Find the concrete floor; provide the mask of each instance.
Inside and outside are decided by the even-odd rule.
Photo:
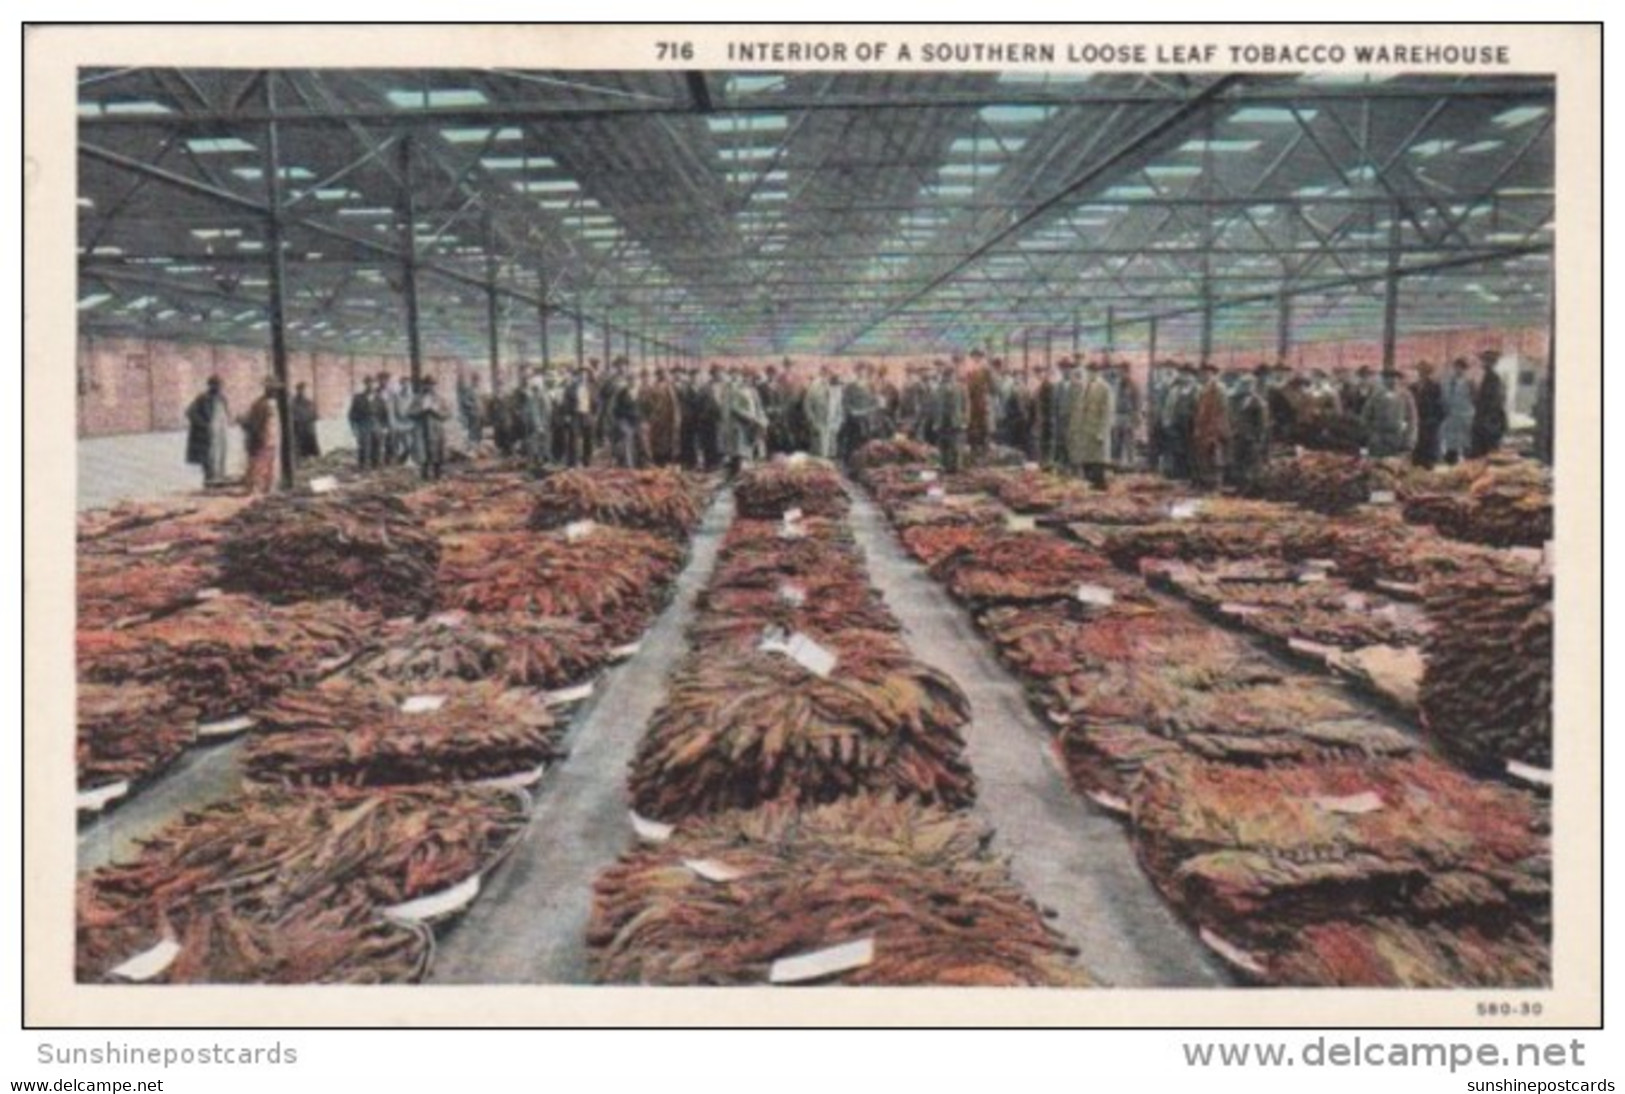
[[[222,742],[193,748],[152,782],[136,791],[128,800],[80,828],[77,840],[77,867],[80,872],[96,869],[112,861],[128,861],[137,849],[137,844],[188,810],[195,810],[242,793],[241,752],[245,735]]]
[[[150,499],[199,490],[202,482],[201,468],[185,463],[186,434],[180,431],[79,439],[77,443],[77,510],[105,507],[126,499]],[[318,439],[324,451],[353,445],[347,423],[338,419],[318,421]],[[234,430],[228,452],[227,474],[236,477],[242,475],[246,462],[240,430]]]
[[[1082,966],[1109,985],[1125,987],[1221,987],[1233,982],[1220,963],[1166,905],[1138,865],[1125,827],[1070,789],[1051,750],[1053,737],[1029,707],[1020,684],[1000,665],[963,610],[904,552],[876,506],[862,495],[854,496],[853,531],[866,554],[871,579],[903,626],[915,656],[952,676],[969,695],[973,712],[967,732],[967,754],[978,781],[977,809],[995,829],[994,851],[1008,858],[1013,876],[1039,904],[1055,912],[1052,924],[1080,948]]]
[[[487,880],[485,891],[437,947],[430,984],[588,983],[585,944],[594,881],[630,844],[628,773],[636,746],[666,692],[666,681],[689,647],[685,637],[693,617],[696,597],[709,581],[722,534],[734,516],[731,494],[723,493],[709,511],[692,545],[689,562],[677,580],[674,599],[644,638],[638,653],[610,673],[566,742],[570,754],[536,787],[537,805],[527,831],[514,851]]]

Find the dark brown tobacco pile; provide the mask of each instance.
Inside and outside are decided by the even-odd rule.
[[[1083,482],[1042,471],[1004,468],[983,470],[971,473],[968,478],[973,489],[991,494],[1012,510],[1021,514],[1041,514],[1084,501],[1091,496],[1091,489]]]
[[[225,536],[225,522],[248,504],[247,499],[222,497],[185,497],[187,498],[121,502],[112,508],[82,512],[77,516],[77,541],[81,551],[127,555],[160,554],[171,550],[217,544]]]
[[[865,796],[810,811],[768,808],[746,813],[735,812],[687,825],[666,845],[632,851],[598,879],[588,937],[591,971],[599,982],[662,985],[734,985],[767,983],[775,961],[872,938],[873,960],[822,980],[842,985],[1089,986],[1092,980],[1074,961],[1075,955],[985,848],[988,832],[963,815]],[[722,869],[733,880],[710,881],[690,868],[695,862]]]
[[[939,558],[929,567],[933,577],[943,582],[955,597],[976,609],[1001,604],[1024,603],[1074,597],[1081,582],[1115,587],[1128,596],[1137,584],[1119,580],[1107,559],[1074,544],[1042,532],[992,532],[964,548]]]
[[[1324,514],[1335,515],[1369,503],[1374,492],[1395,490],[1406,472],[1401,466],[1351,455],[1310,451],[1296,457],[1272,460],[1253,481],[1252,493],[1268,500],[1293,503]]]
[[[157,620],[119,630],[79,630],[75,636],[80,680],[112,684],[132,683],[162,684],[206,721],[244,714],[287,688],[309,685],[372,647],[378,640],[381,624],[377,617],[342,601],[305,602],[275,607],[249,597],[222,596]]]
[[[715,641],[743,642],[753,646],[766,628],[775,627],[784,631],[836,636],[846,631],[879,632],[900,630],[899,624],[873,589],[838,577],[827,579],[788,576],[777,587],[753,586],[714,588],[701,595],[700,616],[691,628],[689,637],[696,647],[705,648]]]
[[[435,573],[440,554],[439,542],[398,498],[376,493],[350,492],[317,496],[275,495],[259,500],[231,520],[231,537],[223,544],[224,588],[255,594],[275,604],[340,597],[389,617],[424,615],[434,607]]]
[[[516,613],[472,613],[452,610],[421,621],[390,624],[381,637],[382,651],[351,666],[346,675],[355,680],[427,684],[442,680],[497,681],[513,686],[556,690],[579,684],[599,672],[609,662],[608,644],[595,626],[563,617],[535,616]]]
[[[82,627],[102,628],[128,624],[175,611],[196,602],[199,592],[219,586],[223,574],[209,547],[192,550],[173,550],[161,556],[130,556],[119,553],[98,553],[81,550],[77,557],[77,624]]]
[[[818,460],[806,459],[799,462],[781,460],[747,469],[739,477],[734,486],[738,512],[741,516],[760,519],[780,520],[789,510],[800,509],[806,516],[843,517],[849,508],[849,501],[842,487],[840,476],[833,466]]]
[[[1552,763],[1553,586],[1551,574],[1506,561],[1429,584],[1424,604],[1434,625],[1424,649],[1425,665],[1420,698],[1424,726],[1459,760],[1478,769],[1500,771],[1510,759],[1549,769]]]
[[[1297,639],[1348,650],[1374,645],[1421,645],[1427,621],[1421,610],[1370,592],[1356,591],[1344,582],[1328,578],[1305,582],[1301,579],[1257,580],[1230,580],[1206,567],[1183,566],[1169,573],[1166,582],[1190,600],[1216,612],[1238,626],[1281,641]]]
[[[468,781],[517,775],[558,757],[558,727],[540,699],[531,692],[505,690],[501,685],[441,683],[432,696],[399,686],[388,688],[347,681],[332,681],[320,688],[286,694],[259,711],[255,735],[245,749],[244,772],[251,781],[285,786],[379,786]],[[409,712],[402,708],[416,699],[444,700],[438,708]]]
[[[402,499],[410,509],[422,519],[427,529],[438,536],[469,532],[517,532],[525,529],[534,502],[527,490],[528,476],[512,473],[476,475],[464,474],[453,476],[407,495]]]
[[[1413,988],[1504,987],[1541,987],[1551,985],[1551,948],[1546,932],[1516,924],[1502,931],[1469,925],[1417,924],[1398,919],[1380,918],[1360,921],[1331,920],[1307,926],[1273,950],[1256,956],[1266,969],[1260,979],[1284,986]]]
[[[635,808],[644,815],[667,821],[780,800],[809,806],[867,791],[958,808],[971,804],[975,782],[963,754],[961,731],[969,716],[969,701],[951,679],[892,650],[853,641],[827,678],[819,677],[786,656],[767,652],[701,650],[678,672],[634,759],[630,784]]]
[[[1448,485],[1420,478],[1410,483],[1404,495],[1405,519],[1434,526],[1439,532],[1458,539],[1500,547],[1521,546],[1540,547],[1553,537],[1552,484],[1550,472],[1534,461],[1513,457],[1503,457],[1472,464],[1464,490],[1450,490]]]
[[[567,470],[549,476],[530,490],[534,501],[529,523],[532,529],[551,530],[585,519],[659,533],[674,538],[683,538],[699,522],[700,510],[693,482],[683,472],[673,469],[633,470],[590,470]]]
[[[561,533],[472,533],[447,537],[440,571],[441,599],[447,607],[482,613],[512,612],[561,617],[600,624],[608,640],[622,643],[638,636],[659,609],[661,597],[683,564],[683,549],[666,539],[645,532],[600,525],[573,542]]]
[[[1145,768],[1134,799],[1134,835],[1140,858],[1157,885],[1184,914],[1234,946],[1269,951],[1316,923],[1390,917],[1416,924],[1467,925],[1494,936],[1518,928],[1510,963],[1519,964],[1528,933],[1543,934],[1551,912],[1548,819],[1534,795],[1469,778],[1428,757],[1255,768],[1182,759],[1160,761]]]
[[[195,738],[198,710],[181,703],[162,685],[108,685],[82,681],[77,690],[76,784],[83,791],[123,780],[138,781],[154,774],[176,760]]]
[[[182,956],[167,978],[177,981],[360,982],[412,979],[421,974],[421,952],[380,928],[367,912],[445,890],[490,866],[511,844],[526,821],[523,799],[511,793],[473,788],[424,788],[392,791],[261,792],[188,813],[145,842],[135,860],[98,869],[79,881],[76,967],[80,980],[102,979],[115,965],[171,935],[182,942]]]

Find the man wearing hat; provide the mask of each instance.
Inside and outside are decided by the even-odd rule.
[[[1196,397],[1191,424],[1191,444],[1190,457],[1193,482],[1203,489],[1217,489],[1223,478],[1225,468],[1229,462],[1232,431],[1228,395],[1220,381],[1218,368],[1209,361],[1200,367],[1201,387]]]
[[[374,380],[370,375],[363,379],[363,389],[353,395],[348,410],[348,419],[356,445],[358,468],[362,470],[378,467],[376,432],[373,427],[374,397]]]
[[[1399,372],[1392,368],[1386,368],[1381,375],[1381,384],[1367,396],[1361,415],[1365,447],[1371,457],[1380,459],[1408,455],[1414,450],[1417,436],[1417,417],[1416,408],[1409,392],[1399,384]]]
[[[205,390],[187,408],[188,435],[186,449],[186,462],[202,467],[205,486],[215,485],[224,479],[231,418],[221,379],[212,375],[207,381]]]
[[[939,362],[937,382],[933,390],[930,407],[931,431],[939,450],[944,471],[955,474],[961,469],[963,449],[969,414],[969,402],[967,388],[952,365]]]
[[[1441,428],[1446,416],[1443,388],[1433,377],[1433,367],[1430,362],[1422,361],[1417,364],[1418,379],[1411,385],[1411,393],[1417,416],[1417,440],[1412,452],[1412,462],[1415,466],[1430,469],[1436,465],[1439,456]]]
[[[1475,458],[1483,457],[1499,448],[1507,430],[1506,389],[1498,370],[1499,350],[1487,349],[1479,354],[1482,371],[1476,394],[1469,456]]]
[[[1066,434],[1066,448],[1069,466],[1082,472],[1091,485],[1098,489],[1106,488],[1106,469],[1111,460],[1112,433],[1115,422],[1115,396],[1103,375],[1104,365],[1097,360],[1089,363],[1085,380],[1069,401]]]
[[[282,424],[278,402],[281,385],[273,375],[265,378],[263,392],[240,422],[244,432],[248,464],[246,481],[251,494],[267,494],[275,490],[281,439]]]
[[[317,431],[317,411],[304,383],[298,383],[290,406],[296,457],[301,460],[318,458],[321,453]]]
[[[994,379],[980,349],[971,350],[969,370],[964,379],[968,400],[967,438],[971,453],[978,456],[985,455],[993,435],[994,419]]]
[[[1197,368],[1187,363],[1179,366],[1172,379],[1164,401],[1161,420],[1165,460],[1164,474],[1171,479],[1185,480],[1191,477],[1191,433],[1198,393]]]
[[[922,369],[918,362],[909,362],[906,367],[906,381],[899,396],[897,431],[918,441],[922,436],[925,404],[928,388]]]
[[[809,386],[804,396],[804,406],[809,432],[810,449],[812,454],[824,459],[835,459],[844,421],[843,390],[832,366],[825,364],[816,378]]]
[[[1137,463],[1135,451],[1142,405],[1140,391],[1132,377],[1128,363],[1123,360],[1112,366],[1108,376],[1113,382],[1115,397],[1115,418],[1113,434],[1113,462],[1123,468]]]

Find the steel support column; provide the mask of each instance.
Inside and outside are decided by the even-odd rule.
[[[268,261],[270,346],[272,369],[278,384],[276,399],[280,440],[279,460],[281,485],[285,489],[292,488],[295,457],[286,336],[286,274],[283,233],[278,124],[274,120],[267,123],[263,167],[267,190],[266,246]],[[263,78],[266,112],[274,118],[276,111],[274,73],[266,71]]]
[[[417,277],[418,263],[416,236],[416,198],[413,187],[412,168],[412,151],[415,138],[409,135],[401,140],[399,155],[401,180],[400,213],[402,218],[403,258],[403,293],[406,309],[410,376],[415,389],[422,376],[422,351]]]
[[[1106,318],[1105,337],[1106,344],[1105,349],[1108,358],[1115,352],[1116,344],[1116,317],[1115,306],[1108,305]]]
[[[586,363],[585,350],[585,321],[580,311],[576,310],[573,315],[575,330],[575,355],[577,368],[584,368]]]
[[[1148,345],[1147,352],[1149,365],[1155,366],[1157,359],[1159,326],[1158,319],[1154,316],[1148,320]]]
[[[1397,201],[1390,219],[1388,265],[1384,283],[1384,300],[1382,342],[1382,364],[1385,371],[1396,368],[1397,320],[1399,295],[1402,230]]]
[[[488,214],[484,220],[484,241],[488,287],[486,292],[487,300],[487,330],[490,380],[492,392],[501,390],[500,333],[500,302],[497,287],[498,262],[495,248],[494,229],[491,219]]]
[[[1290,356],[1292,337],[1293,298],[1289,293],[1282,291],[1279,297],[1277,314],[1276,363],[1285,364]]]

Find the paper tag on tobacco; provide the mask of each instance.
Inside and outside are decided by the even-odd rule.
[[[1371,790],[1357,794],[1335,797],[1317,797],[1313,799],[1315,806],[1327,812],[1352,815],[1363,815],[1383,809],[1384,803],[1380,796]]]
[[[170,966],[181,951],[180,945],[173,939],[164,939],[151,948],[129,959],[111,970],[111,975],[117,979],[135,982],[142,982],[154,978]]]
[[[451,627],[461,627],[467,622],[468,613],[461,610],[452,610],[431,616],[429,622],[437,625]]]
[[[1024,470],[1030,472],[1035,472],[1040,470],[1040,466],[1037,462],[1027,461],[1022,465]]]
[[[1188,499],[1171,503],[1169,509],[1169,518],[1176,520],[1186,520],[1194,518],[1201,512],[1203,504],[1200,499]]]
[[[231,736],[251,728],[255,723],[253,717],[244,715],[220,721],[198,724],[196,732],[198,737],[203,738]]]
[[[593,694],[594,685],[591,681],[572,687],[546,692],[543,697],[544,705],[551,707],[568,705],[585,700]]]
[[[77,793],[76,807],[79,811],[98,812],[111,802],[128,794],[130,783],[125,780]]]
[[[799,522],[803,519],[804,514],[801,508],[797,507],[786,510],[783,515],[783,520],[784,524],[789,525]]]
[[[875,949],[873,936],[805,954],[781,959],[774,962],[769,971],[769,982],[775,984],[794,983],[817,979],[869,965],[874,961]]]
[[[574,542],[582,540],[592,535],[596,528],[595,522],[591,520],[581,520],[567,523],[564,528],[564,534],[567,541]]]
[[[388,917],[409,922],[418,922],[437,918],[466,907],[478,896],[481,886],[480,876],[475,874],[454,886],[398,904],[384,908],[383,912]]]
[[[708,859],[684,859],[683,864],[685,868],[705,880],[717,883],[725,883],[737,880],[744,876],[744,872],[727,864]]]
[[[1300,583],[1322,583],[1328,581],[1328,576],[1325,571],[1317,569],[1308,569],[1299,573],[1297,580]]]
[[[310,480],[309,486],[312,493],[317,494],[323,494],[336,491],[339,486],[338,480],[332,476],[320,476]]]
[[[646,842],[664,842],[670,839],[674,831],[674,826],[646,818],[632,810],[629,814],[631,824],[637,837]]]
[[[797,633],[791,636],[784,648],[786,655],[811,672],[820,677],[827,677],[836,665],[838,659],[837,655],[804,634]]]
[[[932,483],[938,481],[939,476],[937,471],[933,470],[922,470],[918,472],[918,481],[924,483]]]
[[[926,498],[933,501],[940,501],[946,496],[946,492],[940,487],[932,486],[926,492]]]
[[[806,463],[809,458],[807,453],[798,451],[786,457],[786,462],[791,466],[798,466]]]
[[[1006,531],[1013,532],[1024,532],[1035,531],[1037,527],[1036,520],[1033,516],[1024,516],[1012,514],[1006,516],[1004,526]]]
[[[205,601],[218,598],[224,594],[222,589],[215,587],[211,587],[198,590],[194,595],[196,600]]]
[[[1370,493],[1369,500],[1370,504],[1379,505],[1390,505],[1395,503],[1397,499],[1396,493],[1391,490],[1377,490]]]
[[[799,607],[805,604],[807,597],[806,589],[799,585],[786,582],[779,586],[777,593],[779,601],[791,606]]]
[[[1115,595],[1114,591],[1103,586],[1085,583],[1078,586],[1074,596],[1080,603],[1097,606],[1110,606],[1115,603]]]
[[[438,711],[444,706],[447,697],[443,695],[426,695],[411,695],[402,702],[400,709],[403,714],[414,714]]]
[[[1553,785],[1553,778],[1552,771],[1518,761],[1507,761],[1506,770],[1509,775],[1529,783],[1549,787]]]

